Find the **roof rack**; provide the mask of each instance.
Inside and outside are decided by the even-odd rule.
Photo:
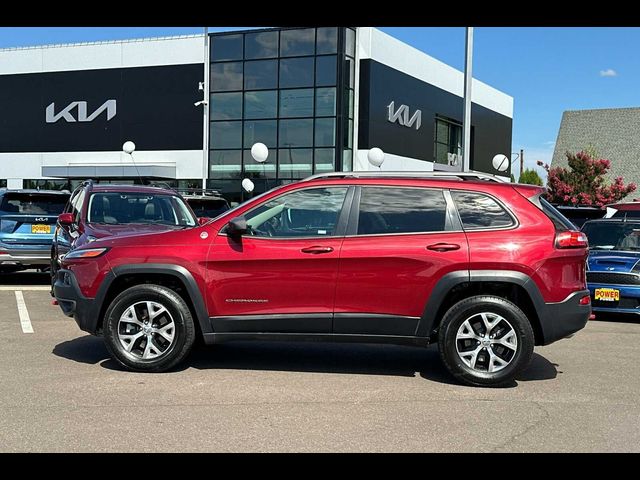
[[[453,178],[464,181],[473,180],[491,181],[501,183],[509,183],[504,180],[494,175],[477,172],[446,172],[442,171],[436,172],[414,171],[357,171],[351,172],[332,172],[313,175],[302,180],[307,181],[326,178]]]

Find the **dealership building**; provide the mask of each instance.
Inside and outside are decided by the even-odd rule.
[[[235,201],[243,199],[241,181],[251,177],[257,192],[317,173],[377,169],[366,160],[370,148],[379,147],[386,153],[381,170],[430,171],[461,171],[463,73],[374,28],[320,27],[316,28],[281,28],[226,32],[201,35],[7,49],[0,50],[0,185],[12,188],[70,188],[86,177],[105,182],[143,183],[157,181],[181,187],[209,186]],[[475,79],[472,85],[470,169],[509,177],[510,171],[498,172],[491,166],[494,155],[511,153],[513,98]],[[270,149],[266,162],[258,163],[251,157],[251,146],[260,141]],[[133,141],[137,147],[131,156],[121,151],[124,141]]]

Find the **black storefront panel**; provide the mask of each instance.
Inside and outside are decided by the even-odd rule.
[[[361,150],[377,147],[388,153],[432,162],[435,161],[435,120],[439,118],[458,123],[462,121],[463,107],[462,98],[458,96],[373,60],[368,59],[360,61],[359,139],[357,144]],[[512,119],[506,116],[474,103],[472,107],[472,128],[471,169],[492,173],[500,173],[493,169],[492,162],[493,156],[500,153],[509,156],[511,151]],[[499,174],[508,176],[508,171]],[[390,114],[394,121],[389,120]]]
[[[0,75],[0,109],[3,113],[0,123],[0,152],[119,151],[126,140],[134,141],[138,150],[197,150],[202,148],[202,106],[197,107],[193,104],[202,99],[202,92],[198,91],[198,82],[203,81],[203,65],[199,64],[178,65],[7,75]]]

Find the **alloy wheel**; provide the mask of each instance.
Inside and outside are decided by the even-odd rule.
[[[119,320],[117,329],[119,342],[127,354],[137,359],[148,360],[156,359],[170,351],[175,339],[175,324],[172,316],[165,306],[153,301],[141,301],[130,306],[124,311]]]

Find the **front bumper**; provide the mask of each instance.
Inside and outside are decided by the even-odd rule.
[[[543,308],[539,315],[543,337],[542,345],[547,345],[563,338],[565,338],[585,327],[591,314],[591,305],[580,305],[579,300],[589,294],[589,290],[583,290],[570,294],[564,301],[555,303],[545,303]]]
[[[592,308],[594,312],[600,312],[632,314],[640,314],[640,286],[636,285],[617,285],[605,284],[589,283],[588,286],[590,292],[592,304]],[[620,302],[595,301],[595,290],[599,288],[609,288],[619,290],[620,294]]]
[[[58,304],[65,315],[74,318],[80,329],[94,335],[100,334],[99,318],[101,303],[98,299],[84,297],[80,289],[74,274],[70,270],[60,269],[56,274],[56,278],[53,287],[53,292]]]

